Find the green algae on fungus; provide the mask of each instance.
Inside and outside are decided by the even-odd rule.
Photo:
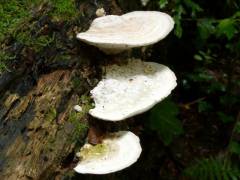
[[[102,144],[93,145],[87,144],[84,146],[78,154],[79,157],[83,160],[91,159],[100,158],[108,154],[108,153],[110,149],[110,145],[106,143],[102,143]]]
[[[80,161],[74,169],[76,172],[84,174],[106,174],[118,171],[123,169],[131,165],[136,162],[140,155],[142,151],[139,138],[136,135],[129,131],[121,131],[114,133],[110,133],[105,136],[102,143],[95,146],[88,144],[88,143],[83,146],[77,156],[80,157]]]

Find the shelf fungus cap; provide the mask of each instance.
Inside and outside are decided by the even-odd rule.
[[[154,11],[135,11],[120,16],[114,15],[109,15],[102,17],[96,18],[92,23],[88,31],[77,34],[77,38],[89,44],[97,47],[103,51],[108,54],[115,54],[120,52],[131,48],[150,45],[155,43],[166,37],[173,28],[174,26],[174,22],[172,18],[167,14],[162,12]]]
[[[118,131],[120,132],[110,134],[104,139],[102,144],[99,144],[94,146],[89,144],[85,144],[81,149],[81,151],[77,154],[80,158],[80,162],[74,169],[76,172],[84,174],[106,174],[118,171],[128,167],[137,161],[142,151],[139,138],[136,135],[129,131]]]
[[[106,74],[104,78],[100,81],[94,89],[90,92],[93,98],[95,103],[95,107],[89,111],[91,115],[99,119],[110,121],[119,121],[128,118],[146,111],[162,100],[170,94],[172,90],[177,86],[176,77],[174,73],[167,67],[161,64],[153,62],[144,62],[140,60],[134,59],[130,59],[127,64],[121,65],[109,65],[105,67]]]

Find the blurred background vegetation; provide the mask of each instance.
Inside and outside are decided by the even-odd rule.
[[[150,0],[144,7],[141,0],[118,0],[117,3],[124,12],[139,10],[153,10],[166,12],[173,16],[175,21],[175,29],[167,38],[147,49],[140,55],[137,51],[135,56],[139,56],[147,61],[157,61],[168,66],[175,72],[178,79],[178,88],[172,92],[172,96],[168,98],[148,112],[139,117],[139,121],[129,126],[140,134],[143,148],[143,153],[139,161],[128,169],[109,177],[111,179],[127,179],[138,179],[213,179],[235,180],[240,179],[240,63],[240,0],[232,0],[211,1],[207,0]],[[21,58],[25,57],[27,52],[23,51],[21,47],[33,47],[34,53],[40,53],[53,44],[60,47],[63,42],[59,42],[58,34],[38,32],[38,24],[33,20],[44,5],[41,1],[31,0],[22,1],[16,0],[1,0],[0,9],[0,75],[5,72],[15,71],[15,65]],[[75,8],[78,1],[68,0],[48,0],[54,10],[46,11],[46,15],[56,21],[63,20],[69,28],[78,23],[81,12]],[[96,6],[101,7],[102,1],[92,1]],[[72,178],[88,179],[89,177],[76,175]],[[75,37],[74,33],[69,35],[69,40]],[[65,55],[64,60],[69,59]]]

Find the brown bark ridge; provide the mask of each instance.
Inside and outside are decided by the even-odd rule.
[[[55,39],[38,51],[33,47],[17,42],[10,36],[6,38],[5,45],[7,51],[16,55],[14,60],[11,65],[11,72],[6,72],[0,76],[0,172],[1,180],[32,179],[57,179],[69,176],[73,173],[72,169],[75,164],[75,154],[84,142],[88,128],[88,121],[89,117],[87,113],[92,103],[89,97],[89,91],[97,83],[101,74],[99,63],[103,62],[105,55],[95,48],[80,42],[75,38],[76,32],[82,31],[88,28],[91,21],[96,17],[95,12],[97,8],[104,7],[108,14],[121,14],[117,4],[114,0],[107,0],[96,3],[95,1],[75,1],[80,16],[70,21],[52,20],[48,14],[52,7],[44,1],[45,4],[38,8],[32,18],[27,20],[24,26],[20,27],[16,32],[22,32],[31,31],[31,38],[35,38],[41,35],[51,35]],[[73,106],[78,104],[82,106],[83,112],[78,112],[74,111]]]

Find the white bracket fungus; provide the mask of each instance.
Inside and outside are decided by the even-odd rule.
[[[105,67],[106,75],[91,92],[93,98],[95,103],[95,107],[89,111],[92,116],[101,119],[109,121],[119,121],[141,113],[147,111],[164,98],[167,97],[176,86],[176,76],[168,67],[154,62],[146,62],[136,59],[129,59],[127,63],[120,65],[114,64]],[[88,31],[78,34],[77,38],[89,44],[97,47],[108,54],[115,54],[128,49],[135,47],[145,46],[153,44],[159,41],[167,36],[174,26],[174,21],[170,16],[164,13],[155,11],[135,11],[120,16],[110,15],[97,18],[93,21]],[[137,161],[142,151],[138,137],[129,131],[122,131],[108,135],[104,138],[102,143],[94,146],[90,144],[85,144],[77,155],[80,157],[80,162],[74,169],[77,173],[100,174],[105,174],[122,170]],[[95,13],[98,16],[104,15],[104,11],[100,9]],[[143,5],[147,4],[148,0],[142,1]]]
[[[111,121],[117,121],[122,120],[140,113],[147,111],[164,98],[167,97],[176,86],[177,85],[176,80],[175,74],[167,67],[163,65],[153,62],[144,62],[140,60],[134,59],[130,59],[127,64],[121,65],[112,65],[106,66],[106,75],[91,92],[93,98],[95,103],[95,108],[90,110],[89,113],[93,116],[100,119]]]
[[[78,165],[74,169],[76,172],[84,174],[105,174],[115,172],[123,169],[131,165],[136,162],[140,155],[142,150],[140,144],[140,140],[136,135],[129,131],[119,131],[119,132],[111,134],[104,139],[102,144],[99,144],[94,146],[89,144],[85,144],[81,149],[81,150],[78,154],[79,158],[80,156],[80,161]]]
[[[93,21],[88,31],[81,33],[77,34],[77,38],[89,44],[97,47],[103,51],[108,54],[115,54],[128,49],[135,47],[145,46],[153,44],[159,41],[167,36],[174,26],[174,22],[172,18],[167,14],[162,12],[154,11],[134,11],[121,16],[113,15],[109,15],[97,18]]]

